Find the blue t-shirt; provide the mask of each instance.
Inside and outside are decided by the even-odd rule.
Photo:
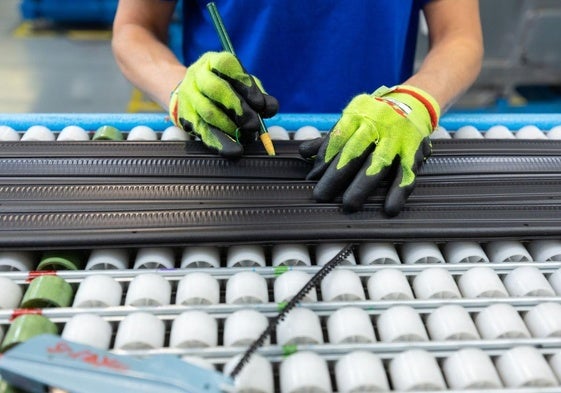
[[[248,72],[256,76],[261,80],[266,91],[278,99],[282,113],[339,113],[356,94],[370,92],[382,85],[390,86],[401,83],[412,74],[420,8],[430,0],[215,0],[237,55]],[[206,7],[208,0],[183,0],[183,55],[185,64],[190,64],[206,51],[221,50],[220,42]]]

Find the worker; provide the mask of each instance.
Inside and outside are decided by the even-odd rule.
[[[483,52],[478,0],[261,0],[215,0],[237,55],[221,50],[221,43],[206,8],[206,0],[184,0],[182,4],[183,40],[183,62],[168,48],[168,33],[176,5],[175,0],[120,0],[114,22],[112,46],[116,60],[125,76],[167,110],[175,125],[197,135],[205,145],[226,157],[234,158],[243,155],[243,144],[254,140],[259,130],[259,117],[268,118],[278,113],[341,113],[340,118],[324,138],[303,142],[299,153],[315,162],[307,178],[318,181],[312,194],[320,202],[331,201],[342,194],[343,209],[351,212],[360,209],[384,179],[391,181],[383,208],[390,217],[399,213],[413,189],[418,168],[431,153],[429,135],[437,127],[440,116],[475,80],[480,70]],[[426,19],[430,48],[418,70],[414,72],[415,47],[421,11]]]

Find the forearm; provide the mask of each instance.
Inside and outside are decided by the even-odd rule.
[[[460,95],[464,93],[476,79],[480,71],[483,55],[483,40],[479,12],[479,0],[432,0],[423,9],[429,29],[430,49],[417,73],[408,79],[405,83],[421,88],[433,96],[440,105],[442,113],[452,105]]]
[[[480,71],[483,53],[482,47],[478,41],[467,38],[456,38],[442,43],[432,49],[428,54],[417,73],[408,79],[405,83],[421,88],[431,94],[441,106],[443,112],[456,101],[459,96],[465,92],[476,79]]]
[[[117,63],[125,76],[131,83],[146,93],[166,110],[168,109],[170,95],[173,90],[183,78],[186,70],[185,66],[180,63],[169,48],[149,31],[138,25],[131,24],[121,26],[114,32],[112,47]]]

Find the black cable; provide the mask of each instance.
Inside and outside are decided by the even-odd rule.
[[[306,295],[312,288],[320,284],[324,277],[326,276],[352,252],[353,248],[353,244],[348,244],[342,249],[313,276],[302,288],[283,308],[281,312],[270,320],[267,327],[260,336],[249,347],[231,372],[230,377],[234,379],[248,362],[252,354],[262,346],[268,336],[269,337],[278,324]]]

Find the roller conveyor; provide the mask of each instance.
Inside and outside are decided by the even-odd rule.
[[[561,389],[561,242],[559,186],[561,147],[556,140],[433,140],[434,152],[419,177],[419,183],[404,212],[394,219],[386,219],[380,209],[384,189],[370,199],[364,212],[345,216],[336,204],[316,204],[311,198],[313,183],[302,180],[310,164],[298,159],[293,141],[277,142],[284,155],[280,177],[255,146],[245,161],[258,164],[229,164],[207,154],[192,142],[0,142],[0,230],[1,328],[5,341],[14,339],[9,327],[32,316],[53,322],[59,334],[123,354],[142,355],[173,354],[226,372],[303,283],[303,277],[311,277],[345,241],[355,244],[353,255],[334,271],[279,326],[236,381],[240,391],[261,392],[415,390],[554,392]],[[7,124],[22,134],[32,125],[43,123],[57,132],[67,125],[80,125],[90,132],[104,124],[117,124],[126,131],[138,124],[149,124],[159,135],[170,124],[154,116],[67,116],[28,117],[0,117],[0,125]],[[516,131],[523,120],[515,116],[499,121],[491,116],[450,115],[441,122],[454,136],[455,124],[474,125],[483,132],[499,122]],[[46,277],[66,284],[68,295],[38,309],[28,293]],[[332,115],[286,116],[271,121],[292,130],[311,124],[325,131]],[[537,124],[547,134],[561,119],[532,115],[525,124]],[[77,252],[78,257],[45,263],[47,253]],[[186,163],[201,167],[202,172],[174,172]],[[203,252],[204,257],[190,259],[192,251]],[[290,258],[280,252],[281,247],[291,250]],[[106,252],[104,262],[94,259]]]

